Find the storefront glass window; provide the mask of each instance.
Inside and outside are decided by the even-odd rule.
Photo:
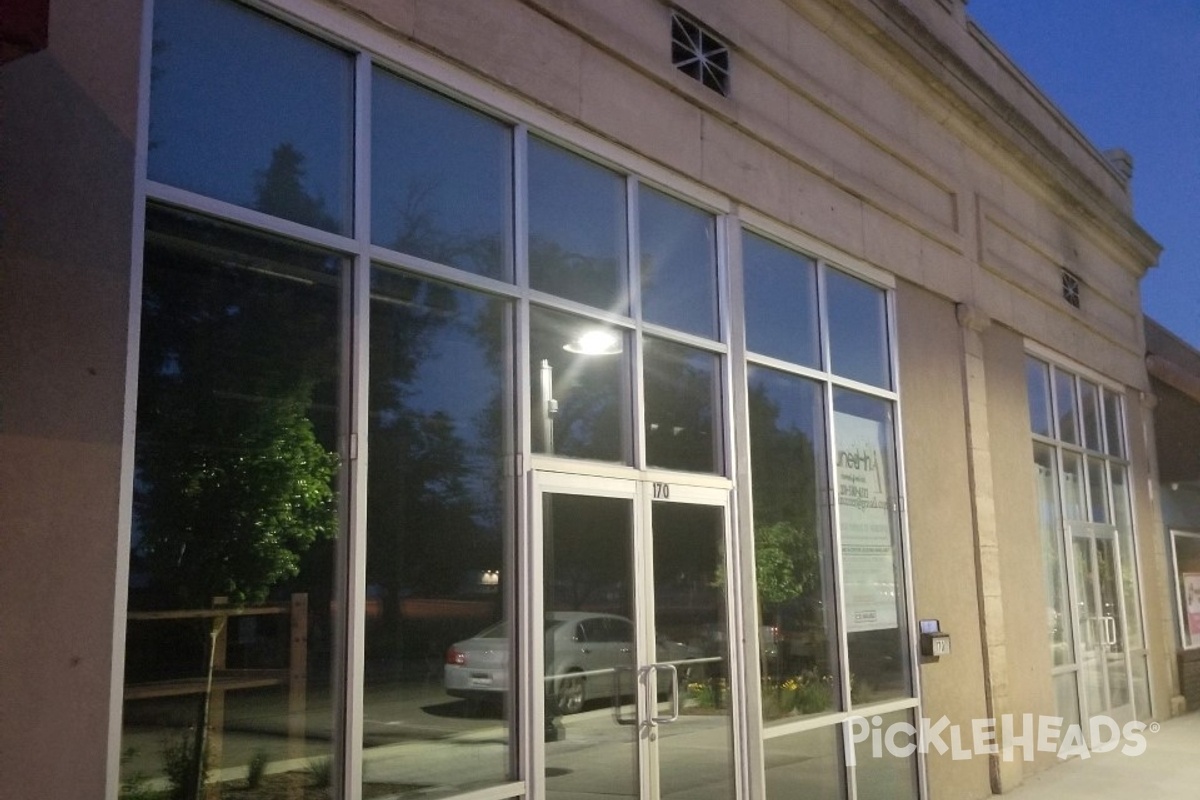
[[[364,748],[375,751],[364,759],[364,792],[391,785],[394,792],[417,786],[437,796],[509,780],[509,733],[507,714],[510,638],[488,632],[503,629],[510,568],[504,558],[512,530],[513,506],[504,473],[505,456],[512,453],[512,416],[508,391],[513,322],[508,302],[378,266],[372,272],[369,394],[365,664],[362,732]]]
[[[1037,435],[1046,436],[1052,436],[1051,421],[1052,416],[1051,409],[1049,387],[1049,372],[1047,364],[1027,357],[1026,365],[1027,391],[1032,432]]]
[[[377,68],[372,83],[372,173],[372,243],[421,258],[496,279],[512,281],[512,133],[506,126],[464,106]]]
[[[352,222],[353,59],[348,54],[241,5],[219,0],[176,0],[155,5],[148,172],[151,179],[234,204],[337,233],[349,233]]]
[[[826,271],[826,283],[831,371],[845,377],[878,387],[890,388],[891,378],[885,294],[882,290],[846,273],[831,269]]]
[[[1047,620],[1053,662],[1056,667],[1073,662],[1072,620],[1068,603],[1067,575],[1061,535],[1061,521],[1059,517],[1057,464],[1053,449],[1047,446],[1034,444],[1035,485],[1037,490],[1039,526],[1042,540],[1045,584],[1048,599]]]
[[[747,232],[742,237],[747,349],[755,353],[810,367],[819,367],[820,359],[817,308],[817,271],[814,259],[783,247],[760,236]]]
[[[530,390],[533,406],[531,431],[534,451],[546,454],[627,463],[630,457],[627,390],[628,380],[629,337],[622,329],[577,316],[535,307],[530,318]]]
[[[907,648],[897,506],[893,418],[890,402],[847,390],[834,389],[833,419],[842,585],[853,705],[859,705],[900,696],[908,696],[911,690]]]
[[[529,183],[528,236],[529,279],[531,288],[614,313],[628,315],[626,182],[623,176],[540,139],[531,136],[528,141]]]
[[[1076,445],[1080,444],[1078,426],[1078,409],[1076,397],[1074,377],[1068,373],[1056,369],[1054,375],[1055,407],[1057,411],[1058,433],[1058,438],[1064,442]]]
[[[1200,534],[1173,532],[1172,537],[1177,574],[1178,598],[1178,612],[1181,623],[1182,643],[1185,648],[1200,647]]]
[[[717,338],[716,253],[716,228],[714,218],[709,214],[655,190],[641,186],[638,195],[639,213],[640,273],[643,317],[645,321],[712,339]]]
[[[331,753],[331,670],[339,626],[333,613],[335,545],[342,531],[339,490],[346,417],[342,410],[342,298],[349,287],[345,263],[331,254],[189,215],[152,209],[148,214],[143,279],[133,535],[131,548],[122,747],[125,778],[151,780],[182,797],[206,782],[244,774],[251,763],[327,764]],[[249,719],[273,735],[252,738],[253,747],[244,746],[243,724]],[[271,784],[301,779],[298,772],[269,778]]]
[[[644,343],[645,426],[647,461],[650,466],[700,472],[716,472],[720,463],[720,426],[722,421],[719,409],[720,388],[718,378],[719,358],[711,353],[658,338],[646,337]]]
[[[762,367],[752,367],[749,374],[750,451],[754,482],[754,526],[756,571],[760,625],[760,685],[764,717],[769,723],[843,708],[836,645],[837,637],[830,529],[822,504],[827,488],[825,414],[820,383]]]

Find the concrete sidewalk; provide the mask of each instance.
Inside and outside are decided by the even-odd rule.
[[[1082,800],[1147,798],[1193,800],[1200,797],[1200,711],[1163,722],[1157,733],[1148,730],[1144,733],[1147,743],[1145,752],[1137,757],[1123,755],[1118,751],[1090,756],[1087,760],[1077,758],[1036,775],[1015,790],[1001,797],[1017,800]]]

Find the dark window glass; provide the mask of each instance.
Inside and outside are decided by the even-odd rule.
[[[1122,406],[1120,396],[1108,390],[1103,391],[1103,403],[1105,419],[1107,453],[1118,458],[1124,457],[1125,453],[1122,432],[1123,427],[1122,414]]]
[[[1053,435],[1051,424],[1049,371],[1047,364],[1032,358],[1026,358],[1026,373],[1027,393],[1032,433],[1048,437]]]
[[[1075,386],[1075,378],[1071,374],[1056,369],[1054,373],[1055,405],[1057,411],[1058,429],[1058,438],[1065,442],[1072,444],[1080,444],[1078,416],[1078,405]]]
[[[529,179],[529,267],[531,288],[623,315],[628,313],[625,178],[620,175],[539,139],[531,136],[528,142]]]
[[[843,759],[843,738],[841,726],[836,724],[811,730],[766,739],[763,744],[766,787],[766,795],[769,800],[792,800],[797,798],[808,800],[843,800],[847,795],[845,765]]]
[[[370,467],[368,475],[364,709],[363,746],[382,750],[364,761],[363,796],[374,790],[371,784],[420,783],[440,795],[507,781],[509,732],[503,703],[509,686],[507,625],[488,630],[502,620],[510,577],[504,557],[511,539],[511,495],[503,464],[512,451],[508,385],[512,322],[508,302],[379,266],[372,270],[370,321],[369,447]],[[485,737],[494,745],[464,761],[454,740],[467,734]]]
[[[151,179],[311,226],[345,234],[351,230],[353,106],[353,62],[350,56],[290,27],[237,4],[223,0],[175,0],[155,4],[148,170]]]
[[[716,232],[714,218],[709,214],[652,189],[641,187],[639,194],[641,278],[643,317],[646,321],[710,338],[717,337],[716,252]]]
[[[750,233],[744,233],[743,239],[744,287],[747,349],[756,353],[812,367],[820,367],[816,288],[816,265],[814,260]]]
[[[194,788],[203,781],[201,762],[211,780],[224,773],[243,775],[252,757],[273,766],[301,757],[329,760],[329,700],[336,629],[334,583],[335,543],[340,531],[337,486],[341,460],[337,445],[348,429],[341,408],[342,297],[348,288],[346,264],[336,256],[198,217],[150,209],[144,254],[132,538],[130,560],[123,724],[124,780]]]
[[[647,460],[650,466],[700,472],[717,472],[720,466],[719,432],[720,428],[719,403],[718,356],[704,351],[659,339],[645,337],[645,428]]]
[[[1084,380],[1080,380],[1080,401],[1082,420],[1083,443],[1086,448],[1099,451],[1103,450],[1103,443],[1101,439],[1101,419],[1099,389],[1096,385]]]
[[[627,462],[629,449],[626,420],[628,375],[628,336],[623,330],[580,317],[534,307],[530,320],[530,348],[533,450],[539,453],[616,462]],[[605,346],[589,347],[593,341]]]
[[[372,88],[372,241],[376,244],[484,276],[510,281],[512,274],[511,218],[512,174],[511,133],[508,127],[446,98],[376,68]]]
[[[751,367],[748,379],[756,573],[758,591],[760,667],[763,714],[767,722],[840,709],[840,674],[837,666],[835,600],[831,546],[827,517],[822,511],[822,499],[828,487],[825,450],[825,418],[822,387],[810,380],[759,367]]]
[[[912,710],[902,710],[867,719],[860,718],[849,723],[855,751],[855,797],[859,800],[917,800],[920,796],[916,750],[919,743],[915,733],[905,733],[921,728]],[[862,725],[874,725],[877,719],[878,736],[886,737],[889,746],[882,747],[878,758],[870,740],[876,734],[873,730],[866,740],[856,737]]]
[[[883,290],[842,272],[830,269],[826,273],[826,286],[831,363],[830,370],[841,376],[872,385],[887,388],[891,387],[885,295]]]
[[[855,706],[912,695],[906,633],[895,465],[893,406],[887,401],[843,389],[835,389],[833,420],[844,603],[851,684],[851,703]]]

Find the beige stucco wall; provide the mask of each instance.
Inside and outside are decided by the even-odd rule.
[[[116,607],[117,586],[123,586],[118,532],[132,232],[133,177],[140,0],[101,3],[51,2],[49,49],[0,67],[0,200],[3,262],[0,266],[0,632],[0,766],[5,796],[89,800],[102,797],[110,757],[115,753],[110,737],[114,621],[124,616]]]
[[[921,665],[922,714],[935,722],[944,716],[969,732],[970,720],[990,717],[983,676],[981,614],[977,591],[976,552],[969,487],[965,401],[962,386],[962,344],[954,305],[910,283],[900,282],[896,296],[906,491],[916,619],[939,619],[942,630],[951,635],[952,655]],[[951,755],[932,752],[927,760],[932,797],[974,798],[990,795],[989,765],[985,757],[954,760]]]
[[[1051,677],[1052,662],[1048,639],[1042,539],[1038,524],[1033,469],[1033,453],[1025,374],[1025,350],[1023,338],[1012,330],[993,324],[983,334],[986,358],[989,432],[994,483],[1004,630],[1007,647],[1007,689],[1010,713],[1015,717],[1026,714],[1054,716],[1057,712]],[[1038,752],[1032,765],[1022,761],[1009,767],[1022,779],[1056,763],[1054,754]]]

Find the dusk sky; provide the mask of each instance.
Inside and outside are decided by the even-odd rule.
[[[1133,195],[1136,220],[1165,248],[1157,265],[1142,283],[1144,312],[1200,350],[1200,0],[1041,0],[1032,3],[1009,0],[970,0],[966,11],[1101,151],[1120,146],[1134,157]]]

